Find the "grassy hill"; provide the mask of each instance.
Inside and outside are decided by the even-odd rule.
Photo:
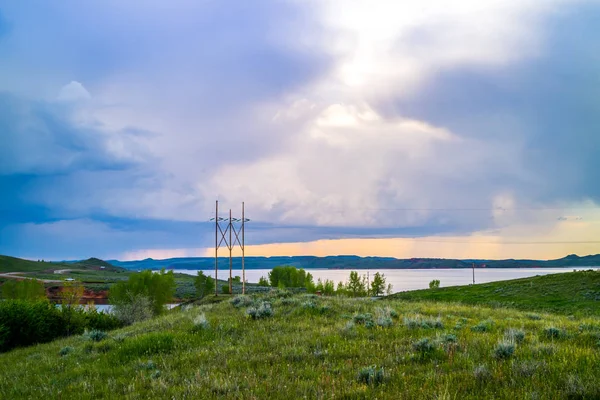
[[[600,272],[594,271],[582,271],[578,272],[563,273],[520,279],[482,284],[405,292],[394,294],[390,298],[412,301],[458,302],[466,304],[472,304],[509,307],[526,310],[535,310],[547,312],[554,312],[563,314],[594,315],[600,316]]]
[[[0,272],[30,272],[67,267],[66,265],[61,263],[41,262],[27,260],[13,257],[0,255]]]
[[[13,257],[0,255],[0,272],[36,272],[60,269],[82,269],[97,270],[103,267],[107,271],[111,271],[115,272],[120,271],[125,271],[127,269],[115,266],[105,261],[96,258],[92,258],[85,260],[73,262],[50,262],[34,261]]]
[[[600,319],[596,317],[571,317],[439,302],[410,302],[398,299],[383,300],[330,298],[302,295],[290,297],[280,291],[263,297],[244,298],[235,306],[229,301],[206,304],[172,312],[162,317],[115,331],[99,341],[79,336],[0,354],[0,398],[61,398],[65,399],[134,398],[256,398],[282,399],[305,398],[451,399],[600,398]],[[252,307],[258,307],[266,317],[261,319],[248,318]],[[266,302],[271,305],[273,316],[268,316]]]

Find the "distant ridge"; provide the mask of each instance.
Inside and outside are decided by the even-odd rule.
[[[279,265],[290,265],[306,269],[317,268],[340,269],[431,269],[454,268],[471,268],[474,262],[477,268],[511,268],[592,267],[600,266],[600,254],[581,257],[573,254],[560,259],[552,260],[517,260],[513,259],[499,260],[469,260],[426,258],[399,259],[388,257],[363,257],[352,255],[330,256],[323,257],[307,256],[245,257],[245,265],[247,269],[270,269]],[[128,261],[108,260],[110,264],[129,269],[200,269],[207,270],[214,269],[214,257],[186,257],[158,260],[149,258],[144,260],[134,261]],[[225,257],[219,257],[219,269],[229,269],[229,260]],[[233,260],[233,268],[241,269],[241,258],[236,256]]]

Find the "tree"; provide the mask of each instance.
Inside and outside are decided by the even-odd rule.
[[[61,304],[61,308],[66,326],[65,327],[67,335],[74,333],[79,329],[83,331],[82,324],[83,314],[76,312],[84,293],[84,287],[80,282],[74,281],[66,281],[63,286],[63,288],[60,293]]]
[[[270,286],[269,281],[264,277],[260,277],[258,284],[260,286],[266,286],[264,287]]]
[[[429,284],[429,288],[431,289],[435,289],[439,288],[440,284],[440,280],[432,280]]]
[[[306,287],[308,281],[312,282],[312,275],[306,272],[302,269],[298,269],[293,266],[276,266],[268,275],[271,287],[282,287],[286,288],[295,287]]]
[[[323,294],[326,295],[330,296],[334,294],[335,292],[335,285],[333,281],[331,280],[325,280],[324,284],[323,285]]]
[[[388,284],[387,288],[386,289],[386,295],[388,295],[388,296],[392,294],[392,284]]]
[[[360,277],[357,271],[351,271],[349,279],[346,285],[347,289],[349,293],[352,297],[356,297],[365,296],[367,291],[366,288],[366,281],[365,277]]]
[[[12,280],[8,281],[1,286],[3,299],[11,299],[31,301],[44,300],[46,297],[45,289],[43,283],[37,280],[31,279],[27,279],[20,281]]]
[[[198,297],[201,298],[210,293],[214,290],[214,280],[210,276],[204,275],[203,271],[198,271],[194,284],[196,288]]]
[[[174,276],[172,271],[166,272],[164,268],[159,273],[155,273],[149,270],[131,274],[128,281],[120,282],[114,285],[109,292],[109,298],[112,304],[117,304],[123,302],[130,302],[133,297],[137,295],[142,295],[148,297],[150,301],[153,315],[157,315],[162,313],[166,304],[172,300],[176,288]]]
[[[383,295],[385,290],[386,284],[386,280],[385,275],[378,272],[376,272],[374,276],[373,280],[371,283],[371,294],[374,296],[378,296]]]

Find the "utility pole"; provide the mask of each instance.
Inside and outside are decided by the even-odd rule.
[[[245,238],[244,240],[245,234],[245,211],[244,202],[242,202],[242,245],[241,243],[242,255],[242,294],[245,294]]]
[[[218,210],[218,199],[216,202],[215,224],[215,296],[218,296],[218,239],[217,239],[219,223]]]
[[[232,256],[232,251],[236,244],[239,245],[242,251],[242,273],[243,277],[242,288],[242,293],[245,293],[245,222],[251,221],[245,217],[245,203],[242,201],[242,219],[233,218],[231,208],[229,211],[229,216],[228,223],[225,230],[221,229],[220,222],[228,219],[226,218],[221,218],[218,214],[218,201],[217,199],[214,219],[215,221],[215,296],[218,296],[218,250],[223,242],[229,251],[229,293],[233,295]],[[234,226],[234,222],[236,223],[241,222],[241,225],[239,229]],[[229,237],[227,237],[227,233],[229,233]],[[235,235],[235,239],[234,241],[233,235]],[[209,220],[212,221],[213,217]],[[241,234],[241,241],[240,238],[240,232]]]
[[[232,250],[233,246],[232,239],[232,227],[233,229],[232,222],[232,213],[230,208],[229,219],[229,270],[230,274],[229,279],[229,294],[233,294],[232,291]]]

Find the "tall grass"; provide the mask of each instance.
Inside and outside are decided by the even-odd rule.
[[[97,342],[82,336],[76,336],[41,345],[18,349],[0,355],[0,397],[9,399],[28,398],[98,399],[103,398],[235,398],[250,399],[339,398],[418,399],[422,398],[499,399],[532,398],[597,398],[600,393],[600,350],[594,335],[600,322],[596,317],[574,318],[548,314],[539,320],[529,318],[527,312],[454,304],[360,299],[289,296],[276,292],[264,297],[256,296],[250,308],[262,309],[270,316],[254,321],[245,306],[236,307],[228,301],[193,307],[122,328]],[[566,335],[558,338],[544,332],[553,326]],[[473,330],[468,328],[481,324],[487,326],[493,317],[488,330]],[[377,322],[388,318],[393,322],[389,326]],[[315,302],[315,307],[304,308],[307,301]],[[462,324],[466,329],[453,329]],[[321,307],[330,310],[321,314]]]

